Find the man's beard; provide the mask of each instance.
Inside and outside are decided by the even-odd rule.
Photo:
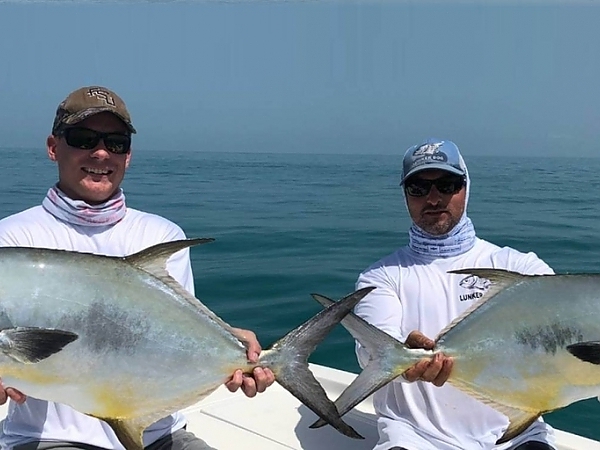
[[[455,217],[447,211],[443,211],[448,215],[444,218],[424,215],[422,212],[420,221],[416,225],[424,231],[434,236],[439,236],[447,234],[459,223],[460,219]]]

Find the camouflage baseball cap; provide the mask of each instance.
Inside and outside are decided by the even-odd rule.
[[[437,169],[453,173],[462,176],[466,176],[466,167],[457,146],[453,142],[430,138],[423,142],[408,149],[404,155],[401,185],[408,177],[422,170]]]
[[[132,124],[130,115],[123,100],[114,92],[104,87],[98,86],[89,86],[80,88],[70,93],[64,101],[62,101],[58,107],[53,125],[52,132],[54,134],[66,125],[73,125],[78,123],[93,115],[103,112],[111,112],[124,122],[131,133],[137,133]]]

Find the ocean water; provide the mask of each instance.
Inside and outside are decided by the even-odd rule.
[[[408,217],[398,185],[401,155],[350,155],[213,153],[136,150],[124,186],[129,206],[163,215],[180,224],[190,237],[214,237],[216,242],[191,249],[197,296],[226,321],[234,325],[254,330],[265,347],[320,310],[309,294],[314,291],[336,299],[352,291],[358,273],[373,262],[407,242]],[[479,236],[497,244],[537,253],[558,272],[600,272],[600,235],[599,231],[600,159],[554,158],[514,158],[466,156],[472,180],[468,211]],[[40,203],[48,187],[56,181],[56,168],[41,149],[32,150],[0,148],[6,170],[0,178],[0,218]],[[600,440],[600,404],[593,398],[544,416],[546,420],[557,427]],[[358,372],[350,336],[339,326],[311,357],[312,362]]]

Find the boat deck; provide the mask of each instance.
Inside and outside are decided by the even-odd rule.
[[[344,436],[328,425],[316,430],[307,428],[317,419],[315,414],[277,384],[266,391],[251,400],[240,393],[232,394],[224,388],[220,388],[205,400],[184,410],[189,421],[188,429],[200,436],[210,445],[219,450],[238,448],[241,442],[245,448],[267,450],[297,449],[312,450],[371,450],[377,441],[377,432],[375,424],[375,417],[370,397],[345,416],[344,420],[366,438],[358,441]],[[332,398],[336,398],[355,376],[350,373],[312,364],[310,368]],[[600,442],[588,439],[559,430],[555,430],[560,450],[600,450]]]

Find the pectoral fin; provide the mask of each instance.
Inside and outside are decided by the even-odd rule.
[[[583,361],[591,363],[596,365],[600,365],[600,341],[591,341],[587,342],[580,342],[573,344],[567,346],[566,349],[573,355],[579,359]]]
[[[8,356],[17,361],[26,364],[36,363],[62,350],[65,346],[78,338],[77,334],[67,331],[47,328],[25,327],[18,327],[5,329],[0,331],[0,350]]]
[[[103,418],[102,420],[108,424],[114,432],[118,439],[125,448],[127,450],[144,450],[143,437],[143,432],[148,425],[139,420],[115,419],[111,419]]]

